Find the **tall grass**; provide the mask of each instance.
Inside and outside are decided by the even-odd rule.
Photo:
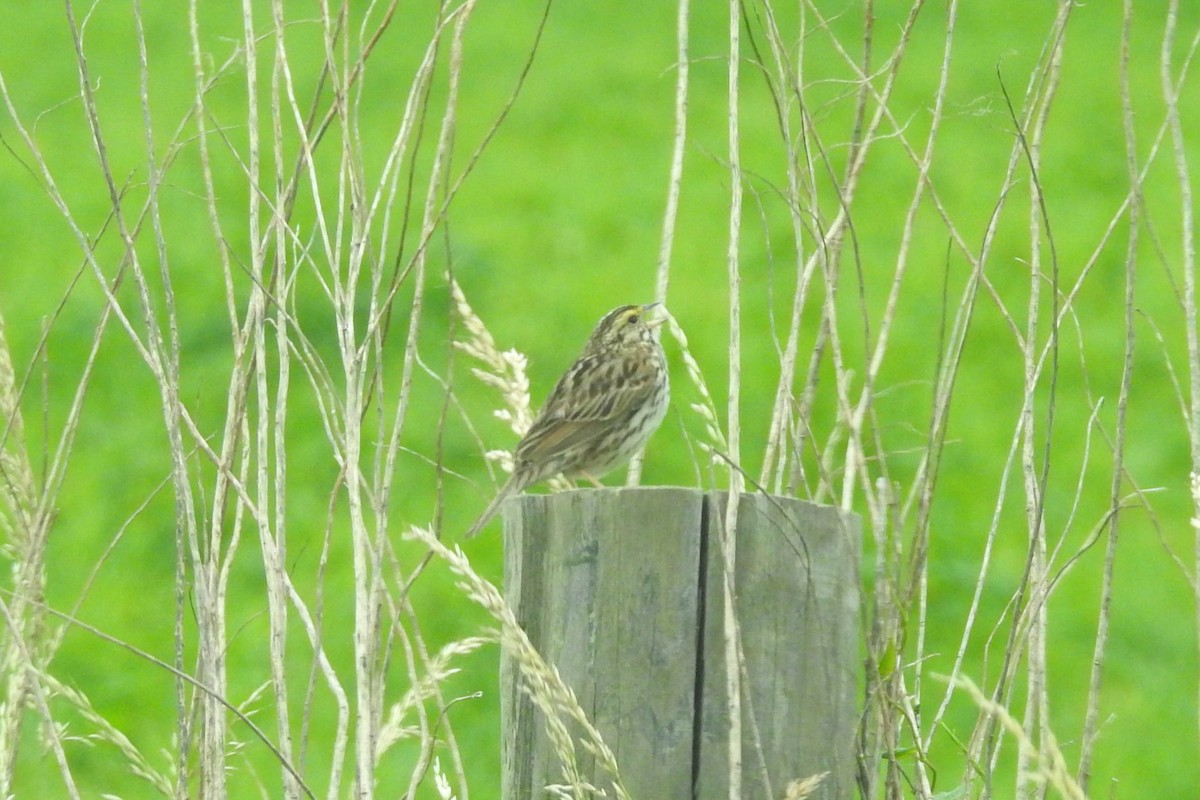
[[[495,643],[513,653],[564,763],[558,797],[591,796],[572,759],[583,746],[620,785],[618,763],[556,672],[530,644],[485,572],[454,545],[484,491],[462,488],[484,458],[509,466],[475,399],[499,393],[500,417],[519,435],[533,418],[527,360],[490,327],[504,309],[480,287],[526,284],[532,276],[466,269],[457,211],[521,103],[559,6],[516,15],[523,40],[498,103],[470,105],[472,81],[491,81],[475,31],[504,32],[489,3],[298,5],[244,0],[239,15],[193,0],[172,20],[152,7],[64,4],[65,45],[46,54],[75,80],[66,100],[39,93],[28,72],[0,57],[5,171],[57,220],[42,252],[79,270],[46,287],[63,298],[18,358],[0,316],[0,514],[9,573],[0,596],[0,795],[230,797],[493,797],[493,787],[471,777],[484,756],[464,712],[492,682],[463,686],[476,650]],[[1192,161],[1199,20],[1176,0],[1162,7],[1125,0],[1099,57],[1112,80],[1091,83],[1071,42],[1097,23],[1089,7],[1064,1],[1013,21],[1037,52],[982,66],[961,31],[966,5],[730,2],[718,19],[682,0],[675,6],[674,102],[660,110],[675,132],[662,143],[661,212],[653,290],[670,308],[678,426],[650,444],[680,450],[663,470],[730,489],[727,530],[746,491],[793,495],[859,512],[868,535],[861,566],[864,666],[858,773],[861,797],[1077,797],[1106,794],[1119,774],[1098,753],[1140,744],[1121,733],[1121,709],[1107,693],[1122,566],[1153,551],[1185,579],[1200,618],[1200,336],[1197,332]],[[54,549],[88,501],[68,485],[95,434],[144,436],[143,408],[157,409],[151,435],[107,467],[150,487],[80,571]],[[122,602],[93,600],[132,540],[165,526],[171,587],[125,586]],[[138,686],[141,698],[173,717],[154,742],[126,731],[104,692],[130,662],[170,684]],[[739,798],[744,723],[735,585],[725,579],[730,796]],[[1087,97],[1107,91],[1090,115],[1123,146],[1057,124],[1063,97]],[[1069,163],[1079,149],[1120,169],[1089,207]],[[117,371],[128,413],[94,420],[93,387]],[[1166,441],[1188,441],[1190,465],[1138,474]],[[955,81],[983,69],[992,88],[983,111],[964,104]],[[76,359],[60,363],[57,337],[85,312],[90,320]],[[145,639],[119,619],[125,602],[170,629]],[[97,653],[89,673],[62,667],[66,637]],[[790,797],[821,796],[820,776],[779,776]],[[1160,518],[1150,494],[1155,481],[1188,500]],[[1192,556],[1175,555],[1184,518],[1193,520]],[[1123,537],[1135,512],[1139,531],[1159,530],[1133,547]],[[725,214],[720,235],[688,199]],[[1189,715],[1195,719],[1200,680],[1189,662]],[[688,239],[702,239],[717,256],[701,262]],[[553,319],[537,302],[519,303],[518,313]],[[129,32],[131,47],[111,48],[112,27]],[[1085,659],[1055,653],[1083,637]],[[178,52],[163,25],[187,31]],[[1158,59],[1151,92],[1142,64]],[[1064,610],[1085,606],[1087,628]]]

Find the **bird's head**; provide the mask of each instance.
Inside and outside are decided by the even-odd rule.
[[[653,311],[660,303],[652,303],[644,305],[628,305],[619,307],[606,314],[598,323],[588,341],[586,351],[590,351],[653,342],[652,330],[666,321],[665,317],[653,318]]]

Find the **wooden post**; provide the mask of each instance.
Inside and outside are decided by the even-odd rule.
[[[649,487],[577,491],[521,497],[505,506],[505,595],[536,649],[555,666],[616,757],[623,784],[635,800],[715,800],[728,797],[728,707],[725,695],[721,529],[725,497],[688,489]],[[854,793],[856,706],[859,664],[858,557],[861,536],[858,518],[833,509],[792,499],[747,494],[740,499],[734,584],[744,654],[742,796],[748,800],[777,800],[791,780],[829,772],[814,798],[846,798]],[[541,800],[545,786],[565,782],[543,719],[523,689],[520,670],[506,652],[501,660],[502,800]],[[582,748],[576,748],[581,778],[613,795],[607,775]]]

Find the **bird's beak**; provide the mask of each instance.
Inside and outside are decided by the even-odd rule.
[[[651,320],[645,323],[646,326],[653,329],[662,325],[667,321],[667,317],[664,315],[656,319]],[[643,314],[648,314],[656,308],[663,305],[661,302],[653,302],[655,303],[646,304],[641,307]]]

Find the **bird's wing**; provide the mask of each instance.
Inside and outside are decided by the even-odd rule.
[[[596,438],[607,431],[609,422],[648,400],[654,389],[656,378],[653,364],[643,359],[612,360],[611,356],[585,355],[575,362],[554,387],[542,411],[533,423],[518,447],[516,455],[518,460],[543,461],[575,446]]]

